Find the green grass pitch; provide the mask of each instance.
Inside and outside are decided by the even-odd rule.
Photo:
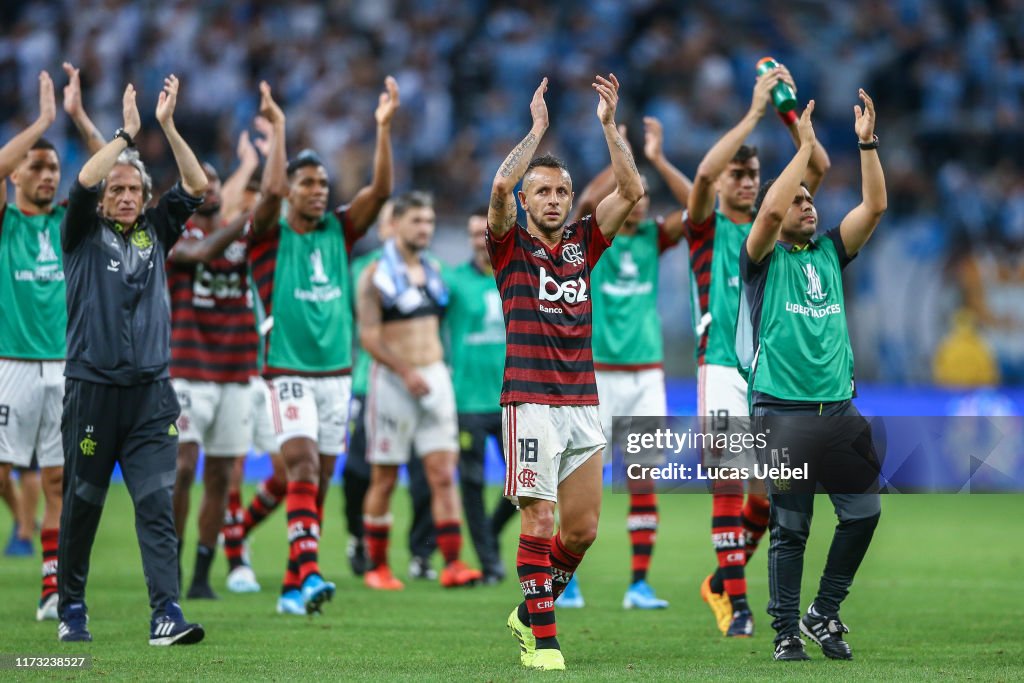
[[[56,623],[33,621],[39,578],[39,560],[0,558],[0,655],[93,655],[92,670],[80,673],[114,679],[330,680],[489,681],[538,680],[669,680],[692,679],[753,680],[1024,680],[1024,552],[1018,526],[1024,510],[1024,496],[893,496],[883,499],[883,515],[876,537],[842,612],[856,659],[852,662],[830,662],[810,643],[811,663],[778,663],[771,661],[772,635],[767,614],[766,543],[748,570],[749,594],[755,610],[756,634],[752,639],[727,641],[719,635],[697,589],[714,562],[709,539],[710,498],[698,495],[660,496],[661,523],[650,578],[659,595],[672,601],[669,609],[658,612],[624,611],[620,605],[629,575],[628,541],[624,526],[627,497],[606,492],[599,538],[578,573],[588,607],[558,611],[559,636],[569,669],[565,673],[524,671],[518,664],[518,649],[503,621],[521,596],[514,577],[499,586],[446,591],[431,583],[411,582],[401,594],[369,592],[347,569],[338,489],[329,496],[320,563],[326,577],[339,583],[336,597],[317,618],[279,616],[273,612],[285,554],[284,515],[280,510],[253,536],[252,555],[263,593],[232,596],[224,587],[225,563],[220,553],[212,574],[219,602],[182,601],[186,616],[205,625],[207,640],[193,647],[153,648],[147,645],[149,612],[129,500],[123,486],[113,486],[93,554],[88,600],[95,643],[60,645],[56,640]],[[813,596],[834,520],[827,498],[819,498],[804,576],[804,607]],[[69,671],[0,671],[2,680],[77,677]],[[504,559],[512,577],[518,529],[511,523],[503,539]],[[407,562],[403,530],[392,545],[392,565],[403,579]],[[408,513],[405,490],[396,492],[396,529],[405,530]],[[185,563],[187,577],[191,575],[195,538],[194,523],[189,527]],[[0,530],[10,529],[10,517],[0,510]]]

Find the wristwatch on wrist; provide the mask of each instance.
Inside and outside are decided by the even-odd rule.
[[[878,149],[879,145],[879,139],[877,135],[873,135],[873,140],[866,142],[858,140],[858,145],[859,149],[863,151],[874,150]]]
[[[113,138],[120,138],[124,140],[128,148],[134,148],[135,144],[133,139],[131,135],[122,127],[116,130],[114,134]]]

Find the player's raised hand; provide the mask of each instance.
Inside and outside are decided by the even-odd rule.
[[[270,85],[265,81],[261,81],[259,86],[260,92],[260,98],[259,115],[268,121],[274,126],[279,125],[283,125],[285,121],[285,115],[283,111],[273,98]]]
[[[53,82],[49,74],[45,70],[40,72],[38,79],[39,81],[39,120],[44,122],[47,127],[52,124],[56,117],[56,108]]]
[[[615,119],[615,115],[618,99],[619,82],[613,73],[609,73],[608,79],[599,75],[595,77],[596,82],[592,83],[592,87],[599,93],[599,101],[597,109],[597,116],[603,125],[613,124]]]
[[[236,148],[236,155],[241,165],[258,166],[259,162],[259,154],[256,148],[251,141],[248,131],[243,130],[239,136]]]
[[[816,139],[811,118],[815,105],[815,100],[809,100],[797,123],[797,129],[800,146],[809,145],[815,145]]]
[[[179,82],[176,75],[172,74],[164,79],[164,86],[159,96],[156,111],[156,117],[161,126],[166,128],[169,125],[173,124],[173,115],[176,105],[176,101],[179,88]]]
[[[770,101],[772,89],[782,81],[784,77],[782,67],[776,67],[758,76],[754,86],[751,104],[750,111],[756,113],[758,117],[763,117]]]
[[[263,157],[269,157],[270,148],[274,135],[274,130],[273,126],[268,120],[261,116],[254,117],[254,126],[259,134],[259,136],[252,138],[252,143]]]
[[[855,123],[855,131],[860,141],[865,143],[873,141],[874,137],[875,121],[875,110],[873,101],[862,88],[857,92],[864,104],[863,111],[860,105],[854,105]]]
[[[81,114],[83,110],[81,94],[80,71],[69,62],[64,62],[62,67],[68,78],[68,84],[64,86],[63,93],[63,107],[66,113],[73,119]]]
[[[780,80],[788,85],[793,91],[795,96],[797,92],[797,87],[794,79],[786,66],[780,63],[777,67],[781,75]]]
[[[644,152],[645,156],[648,160],[653,161],[660,159],[664,156],[663,145],[663,127],[659,119],[649,116],[643,118],[644,128]]]
[[[133,138],[137,135],[141,127],[141,123],[140,116],[136,101],[136,92],[133,85],[129,83],[126,87],[124,92],[122,101],[123,113],[123,129]]]
[[[375,118],[378,125],[383,126],[389,126],[395,113],[400,105],[399,89],[396,79],[390,75],[385,78],[385,91],[380,94],[378,104],[375,113]]]
[[[530,108],[533,126],[546,130],[549,124],[548,112],[544,94],[547,90],[548,86],[548,78],[544,77],[534,93],[531,101]]]

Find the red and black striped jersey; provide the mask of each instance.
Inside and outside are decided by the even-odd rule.
[[[506,354],[501,404],[530,403],[553,405],[598,405],[592,350],[592,304],[590,292],[591,272],[610,242],[601,232],[592,216],[587,216],[565,227],[561,243],[552,249],[518,224],[500,239],[487,230],[487,245],[503,307],[506,329]]]
[[[246,238],[242,237],[232,243],[222,255],[207,264],[176,264],[171,257],[167,260],[168,281],[171,303],[172,321],[170,374],[176,378],[223,383],[247,383],[256,370],[257,337],[252,304],[252,296],[249,285]],[[206,235],[189,222],[180,240],[184,242],[202,240]]]

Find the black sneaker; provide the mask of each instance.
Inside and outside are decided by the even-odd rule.
[[[797,635],[794,634],[783,638],[777,642],[773,657],[777,661],[807,661],[811,659],[806,652],[803,640]]]
[[[58,638],[60,642],[92,642],[92,637],[87,627],[88,619],[87,611],[84,603],[74,603],[65,608],[58,627]]]
[[[205,633],[202,625],[191,623],[186,621],[178,604],[173,602],[167,602],[163,608],[154,612],[151,622],[151,628],[149,644],[155,646],[184,645],[197,643],[203,640]]]
[[[208,583],[199,584],[192,583],[186,595],[187,599],[195,599],[218,600],[219,598]]]
[[[352,571],[355,576],[360,577],[364,575],[369,567],[366,552],[365,545],[362,540],[350,535],[347,545],[346,553]]]
[[[812,641],[820,646],[824,655],[829,659],[852,660],[853,656],[850,646],[843,638],[843,634],[850,630],[839,620],[838,616],[823,616],[813,613],[810,608],[800,621],[800,631]]]
[[[437,572],[431,565],[429,558],[423,557],[413,556],[410,562],[409,569],[409,577],[412,579],[432,580],[437,580],[438,576]]]
[[[738,610],[734,612],[728,629],[725,636],[735,638],[751,637],[754,633],[754,623],[752,613],[748,610]]]

